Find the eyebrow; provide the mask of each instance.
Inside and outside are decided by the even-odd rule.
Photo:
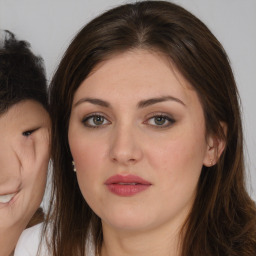
[[[110,108],[110,104],[107,102],[106,101],[95,98],[83,98],[81,99],[74,104],[74,108],[75,107],[81,104],[81,103],[88,102],[92,104],[97,105],[108,108],[109,106]]]
[[[168,101],[172,101],[182,104],[184,106],[186,106],[184,102],[177,98],[172,96],[165,96],[161,97],[153,98],[147,100],[143,100],[141,101],[137,104],[138,108],[144,108],[154,104],[163,102]]]
[[[184,102],[177,98],[172,96],[164,96],[162,97],[158,97],[140,101],[137,105],[138,108],[143,108],[159,103],[167,101],[173,101],[179,103],[184,106],[186,106]],[[97,105],[108,108],[112,107],[111,106],[109,102],[100,99],[94,98],[82,98],[75,103],[74,106],[75,107],[85,102],[88,102],[92,104]]]

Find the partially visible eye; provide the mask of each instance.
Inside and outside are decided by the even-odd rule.
[[[89,116],[84,118],[82,121],[85,126],[91,128],[98,128],[103,126],[106,125],[110,124],[110,122],[102,115],[97,114],[93,114]]]
[[[25,131],[21,134],[26,137],[27,137],[31,135],[35,130],[27,130],[29,131]]]
[[[175,123],[175,120],[172,118],[166,115],[160,114],[158,114],[151,117],[152,118],[147,119],[146,123],[152,126],[158,127],[161,128],[165,128],[170,126]]]

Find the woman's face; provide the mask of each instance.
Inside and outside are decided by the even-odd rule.
[[[78,182],[83,196],[95,213],[102,219],[103,227],[107,227],[124,230],[149,230],[164,225],[180,226],[185,219],[194,201],[198,181],[203,164],[210,165],[211,154],[209,145],[213,140],[206,136],[204,115],[203,110],[196,93],[173,65],[164,57],[159,54],[141,50],[134,50],[116,56],[100,64],[88,78],[83,81],[74,96],[68,134],[70,147],[77,171]]]
[[[26,100],[14,105],[5,113],[0,116],[0,170],[0,229],[4,230],[10,228],[24,229],[34,213],[39,206],[42,199],[45,187],[49,156],[49,142],[50,120],[47,111],[38,103],[32,100]]]

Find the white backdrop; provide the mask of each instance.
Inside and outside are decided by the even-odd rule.
[[[211,30],[224,46],[230,58],[235,75],[242,100],[245,135],[247,168],[248,172],[248,187],[252,197],[256,200],[256,117],[256,101],[255,99],[256,91],[256,0],[173,0],[193,13],[208,25]],[[98,14],[107,9],[126,2],[121,0],[0,0],[0,29],[8,29],[17,35],[18,39],[26,40],[30,42],[34,51],[42,56],[45,61],[47,76],[49,81],[64,51],[72,38],[82,26]]]

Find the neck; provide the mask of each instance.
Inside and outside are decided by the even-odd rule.
[[[20,235],[23,229],[21,227],[20,229],[16,227],[10,228],[1,228],[0,226],[0,255],[3,256],[10,256],[12,255]]]
[[[104,239],[101,252],[101,256],[126,256],[130,255],[137,256],[171,256],[179,256],[180,254],[179,241],[180,243],[180,228],[172,229],[170,230],[166,225],[160,228],[149,230],[145,230],[144,232],[118,231],[114,230],[103,224],[103,235]]]

